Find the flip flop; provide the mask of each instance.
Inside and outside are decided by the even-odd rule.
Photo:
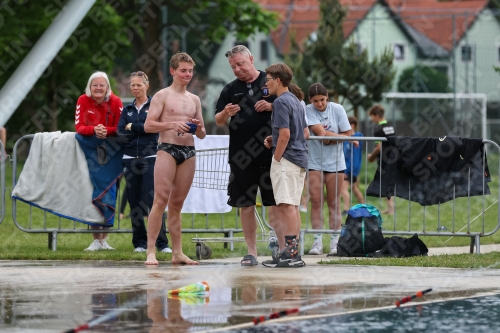
[[[243,259],[241,261],[241,266],[253,266],[258,265],[258,261],[256,259],[253,255],[247,254],[249,255],[245,255]]]

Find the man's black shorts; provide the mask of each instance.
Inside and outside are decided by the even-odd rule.
[[[271,206],[276,205],[270,177],[271,160],[269,163],[262,163],[258,162],[250,164],[244,169],[242,169],[235,164],[230,163],[231,174],[230,175],[228,187],[228,197],[229,195],[228,205],[235,207],[246,207],[255,205],[256,201],[257,189],[259,188],[263,206]]]

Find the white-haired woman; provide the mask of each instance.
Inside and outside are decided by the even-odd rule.
[[[118,123],[123,105],[119,97],[112,94],[108,77],[105,72],[94,72],[89,79],[84,94],[79,97],[77,102],[75,114],[75,124],[76,132],[81,135],[88,136],[96,135],[97,138],[104,139],[110,136],[116,136]],[[109,249],[113,249],[107,242],[105,233],[93,233],[94,240],[90,246],[84,250],[91,251]],[[102,227],[92,225],[91,229],[102,229]]]

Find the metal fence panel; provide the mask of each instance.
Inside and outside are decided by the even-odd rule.
[[[393,216],[385,221],[383,228],[384,235],[412,235],[416,233],[421,236],[471,237],[471,245],[476,244],[476,252],[480,253],[479,238],[491,235],[500,228],[500,208],[498,204],[500,193],[498,182],[500,169],[498,161],[500,154],[500,146],[492,141],[483,139],[483,143],[489,147],[488,151],[494,158],[490,159],[490,170],[495,178],[491,185],[491,195],[484,195],[477,197],[456,198],[449,202],[435,206],[420,206],[416,203],[395,197],[395,211]],[[53,215],[33,206],[29,206],[29,212],[22,222],[18,217],[18,201],[12,198],[12,217],[15,224],[20,230],[30,233],[48,233],[49,248],[56,250],[58,233],[89,233],[96,232],[85,225]],[[226,190],[229,174],[227,167],[227,148],[197,151],[198,159],[193,187],[197,187]],[[189,214],[183,214],[183,232],[200,234],[207,233],[223,233],[225,238],[213,240],[230,244],[233,250],[233,242],[241,241],[241,238],[233,238],[234,233],[242,232],[239,222],[238,210],[234,209],[231,213],[221,214],[220,226],[210,225],[208,214],[200,218],[191,213],[191,218],[185,218]],[[369,170],[367,159],[370,143],[387,140],[385,138],[371,137],[338,137],[337,141],[351,141],[356,140],[364,142],[364,171],[358,178],[363,181],[365,202],[382,208],[384,198],[366,197],[366,188],[373,177],[373,172]],[[28,135],[19,139],[14,146],[12,180],[12,189],[16,185],[22,152],[27,152],[34,135]],[[340,230],[312,229],[310,225],[310,210],[306,215],[305,228],[301,230],[301,240],[308,233],[340,234]],[[264,206],[259,214],[256,209],[256,214],[263,237],[267,234],[270,227],[265,218],[266,214]],[[104,232],[113,233],[132,233],[131,229],[123,228],[119,218],[117,226]],[[5,157],[0,164],[2,193],[5,193]],[[234,217],[234,223],[225,223],[224,216]],[[312,137],[308,140],[324,140],[324,137]],[[350,204],[352,206],[353,199],[351,182]],[[321,214],[322,218],[324,223],[325,214]],[[2,220],[5,209],[2,209]],[[302,255],[305,248],[301,247]],[[6,202],[4,196],[1,202]],[[204,223],[199,221],[205,219]]]
[[[20,230],[30,233],[48,233],[48,247],[55,251],[57,247],[57,234],[62,233],[91,233],[96,232],[119,233],[131,233],[132,229],[124,227],[122,221],[116,216],[117,223],[112,229],[94,230],[84,224],[68,219],[60,217],[36,207],[12,198],[12,218],[15,224]],[[229,169],[227,163],[228,148],[197,150],[197,164],[192,187],[196,187],[227,191],[227,184],[229,177]],[[199,214],[182,214],[183,218],[182,228],[184,233],[202,234],[207,233],[222,233],[226,237],[232,238],[233,234],[243,232],[239,223],[239,216],[237,208],[230,213],[220,214],[220,223],[216,226],[209,224],[209,214],[202,214],[205,216],[196,216]],[[21,167],[21,158],[28,154],[34,134],[21,137],[14,145],[13,157],[12,188],[15,187]],[[265,216],[265,209],[263,206],[261,212],[256,211],[256,217],[263,235],[267,235],[269,228]],[[19,205],[29,206],[29,214],[25,217],[19,217]],[[225,220],[225,216],[235,219],[229,223]],[[119,192],[117,198],[117,203],[121,202]],[[1,166],[1,172],[4,172],[4,161]],[[2,181],[3,188],[6,182]],[[224,242],[226,247],[228,242]],[[164,222],[167,212],[164,216]],[[233,249],[233,243],[230,248]]]
[[[6,185],[5,168],[5,164],[8,157],[5,152],[5,148],[3,144],[4,143],[0,141],[0,192],[1,190],[0,197],[1,195],[0,202],[0,224],[2,223],[5,217],[6,201]]]
[[[483,140],[483,144],[487,146],[489,151],[495,158],[490,159],[490,171],[493,178],[490,184],[491,195],[484,195],[473,197],[469,196],[460,198],[453,197],[453,201],[431,206],[421,206],[417,203],[394,196],[394,213],[391,219],[384,221],[383,230],[383,235],[392,235],[411,236],[415,234],[422,236],[471,237],[471,245],[476,244],[476,253],[480,253],[480,237],[492,235],[500,228],[500,188],[498,184],[500,168],[496,160],[500,155],[500,146],[491,140]],[[384,199],[380,194],[378,198],[366,196],[366,189],[373,178],[374,173],[368,172],[368,144],[364,144],[364,174],[359,175],[364,184],[364,198],[365,202],[373,205],[382,210]],[[306,226],[301,232],[300,238],[304,239],[305,233],[317,233],[340,234],[340,230],[320,229],[311,229],[310,224],[310,212],[307,213]],[[343,137],[335,140],[342,141],[362,141],[366,143],[377,141],[388,141],[384,138],[376,137]],[[308,140],[324,140],[324,137],[312,137]],[[350,195],[352,207],[353,196],[351,183],[351,190]],[[403,205],[407,205],[404,209],[400,209]],[[342,210],[338,205],[338,213]],[[300,251],[304,253],[303,246]],[[484,153],[483,159],[487,158]]]

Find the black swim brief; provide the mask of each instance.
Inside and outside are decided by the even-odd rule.
[[[167,143],[161,143],[160,141],[157,148],[171,155],[174,159],[177,165],[181,164],[188,159],[196,155],[195,146],[185,146]]]

